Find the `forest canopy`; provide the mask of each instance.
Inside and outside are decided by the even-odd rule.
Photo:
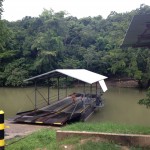
[[[56,12],[52,10],[44,10],[39,17],[33,17],[27,16],[20,20],[12,22],[5,20],[0,20],[0,86],[21,86],[23,79],[55,69],[62,68],[84,68],[107,76],[110,78],[117,78],[126,77],[138,80],[141,86],[149,86],[150,82],[150,50],[145,48],[127,48],[121,49],[120,47],[123,41],[125,34],[134,15],[139,14],[145,14],[150,13],[150,6],[142,5],[140,7],[130,12],[123,13],[111,12],[105,20],[102,16],[88,17],[79,19],[72,16],[67,16],[64,11]],[[2,0],[0,2],[0,17],[2,13]]]

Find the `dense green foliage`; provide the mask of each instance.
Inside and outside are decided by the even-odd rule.
[[[2,4],[3,0],[0,0],[0,18],[1,20],[1,16],[3,11],[2,5],[3,6]]]
[[[146,94],[146,98],[142,99],[140,99],[138,103],[141,105],[144,105],[148,108],[150,108],[150,87],[149,87]]]
[[[55,69],[60,68],[83,68],[111,77],[127,77],[139,80],[139,84],[142,86],[148,86],[148,82],[150,81],[150,49],[134,49],[130,48],[122,49],[120,47],[130,23],[132,17],[136,14],[150,13],[150,7],[146,5],[141,5],[139,8],[130,12],[122,13],[111,12],[109,16],[105,19],[100,16],[78,19],[72,16],[68,16],[64,11],[61,11],[56,13],[52,10],[44,10],[40,16],[35,18],[33,17],[26,17],[21,20],[10,22],[3,20],[0,24],[0,64],[0,86],[20,86],[23,79]]]

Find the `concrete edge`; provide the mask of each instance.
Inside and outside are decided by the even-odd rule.
[[[150,147],[150,135],[131,134],[122,134],[110,133],[94,132],[78,131],[65,131],[57,130],[56,133],[56,137],[57,141],[60,141],[70,137],[80,136],[85,138],[94,137],[100,138],[101,141],[108,142],[113,142],[117,144],[120,144],[126,146],[135,146],[146,147]]]

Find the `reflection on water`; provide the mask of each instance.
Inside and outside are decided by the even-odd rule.
[[[150,116],[150,110],[145,108],[145,107],[138,104],[137,105],[138,100],[145,97],[145,92],[142,92],[137,89],[131,88],[122,88],[110,87],[108,91],[104,93],[103,97],[105,100],[105,107],[100,110],[97,110],[88,120],[88,122],[113,122],[129,124],[146,125],[147,127],[150,123],[150,119],[148,119],[148,116]],[[5,116],[8,118],[13,116],[18,112],[33,109],[34,107],[34,93],[35,95],[33,88],[0,88],[0,111],[1,109],[5,111]],[[38,104],[46,104],[46,98],[44,102],[42,99],[41,101],[42,97],[39,93],[38,96]],[[41,95],[47,95],[47,88],[42,88],[39,92],[43,94]],[[56,94],[57,90],[51,90],[50,93],[52,97]],[[62,92],[64,93],[63,98],[65,95],[65,90]],[[68,90],[73,91],[73,88]],[[28,95],[29,97],[26,96]]]
[[[93,116],[87,121],[92,122],[110,122],[127,124],[144,125],[149,126],[150,122],[150,121],[148,118],[148,117],[150,114],[150,110],[145,107],[138,104],[137,105],[138,100],[145,97],[145,91],[139,91],[138,89],[130,88],[117,88],[111,87],[103,96],[105,100],[105,107],[102,109],[95,112]]]

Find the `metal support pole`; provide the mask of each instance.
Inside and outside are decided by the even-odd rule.
[[[66,77],[66,98],[67,96],[67,75]]]
[[[48,79],[48,106],[50,103],[50,88],[49,83],[50,85],[49,81],[49,77]]]
[[[90,91],[91,97],[92,99],[92,83],[90,86]]]
[[[58,102],[60,98],[59,87],[59,77],[57,78],[58,80]]]
[[[85,82],[84,84],[84,95],[85,93]]]
[[[4,124],[4,113],[1,109],[0,111],[0,150],[4,150],[5,143],[4,138],[4,127],[5,129]]]
[[[80,93],[79,85],[79,81],[78,79],[77,91],[77,93]]]
[[[35,80],[35,111],[37,108],[37,84]]]
[[[96,83],[96,97],[97,95],[97,81]]]

